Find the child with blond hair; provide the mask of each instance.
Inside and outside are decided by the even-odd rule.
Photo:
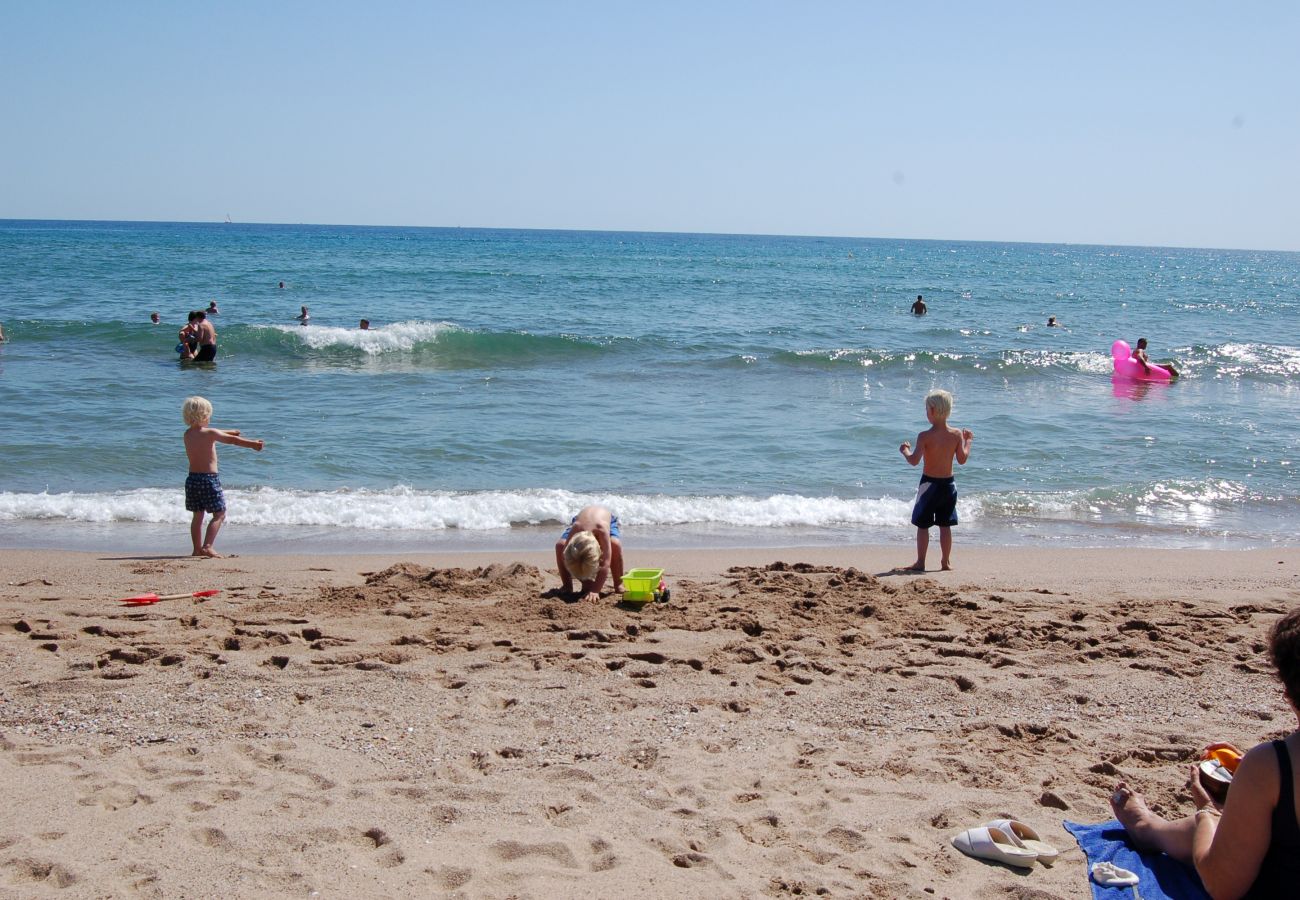
[[[943,570],[951,570],[950,556],[952,543],[951,528],[959,523],[956,509],[957,491],[953,474],[953,459],[964,465],[969,457],[973,435],[972,431],[947,425],[953,404],[952,394],[943,390],[932,390],[925,399],[926,414],[931,427],[918,435],[914,451],[910,442],[900,444],[900,451],[910,465],[915,466],[924,459],[923,473],[918,487],[911,518],[912,524],[917,527],[917,560],[906,570],[924,572],[929,541],[929,528],[937,524],[940,530],[941,564]]]
[[[192,512],[191,534],[194,556],[221,558],[212,548],[226,514],[226,505],[218,474],[216,443],[224,443],[253,449],[260,452],[264,446],[264,441],[241,438],[239,430],[220,430],[209,426],[213,410],[212,403],[200,396],[191,396],[185,400],[182,409],[182,418],[188,426],[183,438],[189,464],[189,473],[185,483],[185,503],[187,511]],[[211,514],[211,519],[204,534],[203,522],[206,514]]]
[[[623,561],[619,521],[606,507],[591,504],[579,511],[555,545],[557,568],[566,594],[572,593],[574,579],[581,583],[581,600],[598,601],[608,576],[613,574],[613,591],[622,591]]]

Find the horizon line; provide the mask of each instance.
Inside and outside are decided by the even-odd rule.
[[[239,226],[330,228],[407,229],[454,231],[508,231],[681,236],[778,238],[849,241],[899,241],[937,243],[1004,244],[1039,246],[1114,248],[1159,250],[1188,250],[1298,254],[1300,249],[1240,247],[1216,247],[1187,245],[1101,243],[1084,241],[1029,241],[1025,240],[846,235],[793,234],[769,232],[752,232],[670,231],[620,228],[615,229],[548,227],[376,224],[246,221],[230,219],[208,220],[64,218],[14,218],[0,216],[0,223],[52,223]]]

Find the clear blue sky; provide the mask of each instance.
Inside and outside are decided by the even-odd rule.
[[[1169,2],[617,2],[25,2],[6,0],[0,14],[0,218],[81,218],[316,223],[656,230],[1300,249],[1300,4]]]

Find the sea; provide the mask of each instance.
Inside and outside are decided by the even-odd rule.
[[[267,442],[264,452],[222,446],[219,459],[230,512],[217,549],[240,552],[545,550],[581,505],[603,502],[619,515],[628,548],[896,545],[907,562],[915,532],[908,520],[919,474],[898,452],[925,427],[924,396],[938,387],[956,396],[951,422],[975,433],[970,461],[958,470],[958,545],[1222,548],[1295,546],[1299,529],[1300,253],[1231,250],[701,234],[244,224],[0,220],[0,527],[0,546],[188,553],[180,405],[191,394],[210,399],[215,424]],[[1110,345],[1147,336],[1153,359],[1174,359],[1184,376],[1170,385],[1112,380]],[[217,302],[218,359],[211,365],[180,361],[174,349],[187,312]],[[930,311],[922,318],[908,311],[919,293]]]

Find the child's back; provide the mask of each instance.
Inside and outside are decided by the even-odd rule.
[[[934,423],[931,428],[918,435],[917,451],[923,455],[923,473],[931,477],[942,478],[952,477],[954,459],[960,455],[963,465],[965,461],[965,454],[960,454],[963,444],[963,430],[948,425],[944,420]]]

